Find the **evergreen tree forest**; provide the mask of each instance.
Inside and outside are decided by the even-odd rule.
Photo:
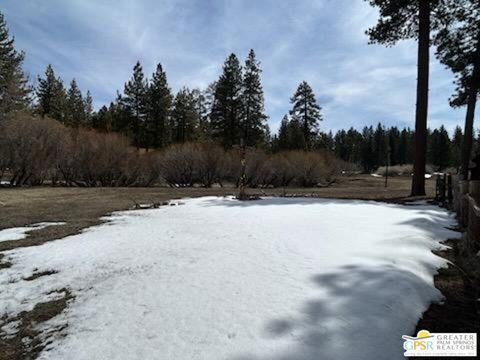
[[[218,145],[227,151],[243,144],[270,154],[292,151],[328,151],[343,161],[355,165],[364,172],[369,173],[384,165],[414,164],[419,152],[425,152],[425,163],[431,165],[435,172],[450,168],[457,172],[471,150],[478,152],[480,137],[473,126],[475,102],[478,95],[479,53],[478,30],[473,25],[479,20],[478,3],[472,0],[462,0],[449,5],[456,10],[449,11],[447,6],[450,0],[445,0],[435,7],[435,13],[444,13],[445,25],[433,19],[431,30],[439,61],[453,71],[458,91],[452,96],[451,105],[456,107],[468,105],[466,125],[467,137],[459,126],[451,134],[442,126],[436,129],[427,127],[425,109],[417,109],[417,131],[409,128],[386,127],[380,123],[376,126],[362,126],[365,119],[359,119],[358,125],[334,132],[323,130],[334,127],[335,119],[325,118],[314,91],[307,81],[301,81],[289,100],[290,111],[281,119],[270,119],[271,123],[279,121],[279,131],[272,135],[267,122],[269,118],[265,111],[261,64],[252,48],[243,62],[233,53],[226,57],[219,77],[204,89],[183,87],[175,92],[170,87],[166,70],[159,62],[152,74],[146,74],[140,61],[133,66],[131,76],[110,102],[96,109],[90,91],[82,92],[81,86],[75,78],[65,82],[56,72],[53,66],[48,63],[43,74],[38,76],[35,88],[22,69],[25,54],[15,49],[14,38],[10,35],[4,15],[0,14],[0,122],[13,114],[24,112],[36,118],[52,119],[71,129],[83,129],[101,134],[118,134],[126,138],[132,147],[147,152],[168,147],[176,144],[195,143]],[[418,38],[417,29],[418,9],[407,1],[402,6],[392,1],[370,0],[371,5],[380,8],[380,16],[391,20],[382,21],[367,32],[371,41],[391,45],[402,38]],[[403,6],[405,11],[397,12]]]

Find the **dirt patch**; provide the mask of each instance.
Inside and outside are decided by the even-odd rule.
[[[0,270],[2,269],[9,268],[12,264],[8,261],[4,259],[5,257],[5,255],[1,253],[0,254]]]
[[[61,298],[46,302],[36,304],[31,311],[25,311],[12,318],[5,318],[0,319],[0,327],[17,323],[16,324],[17,331],[9,334],[0,331],[0,360],[26,360],[35,359],[48,343],[41,338],[41,334],[37,327],[40,324],[53,318],[63,312],[73,297],[69,290],[64,288],[54,291],[60,294],[63,294]],[[49,329],[48,336],[59,334],[66,328],[63,326]]]
[[[52,275],[58,273],[58,271],[54,270],[48,270],[46,271],[39,272],[35,272],[30,276],[25,278],[22,280],[28,281],[32,281],[38,278],[43,276],[47,276]]]

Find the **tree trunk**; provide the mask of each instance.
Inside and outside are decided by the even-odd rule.
[[[467,110],[465,120],[464,136],[462,144],[461,167],[461,178],[464,180],[468,180],[468,170],[472,147],[473,135],[473,128],[476,103],[480,84],[480,34],[479,34],[476,51],[475,50],[474,67],[470,84],[468,89]]]
[[[427,132],[428,98],[429,66],[430,19],[430,0],[419,0],[419,28],[418,51],[417,82],[416,120],[415,127],[415,144],[414,175],[413,173],[411,196],[420,196],[425,195],[425,176],[426,154]]]

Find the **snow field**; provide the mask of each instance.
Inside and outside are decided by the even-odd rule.
[[[454,219],[445,210],[425,204],[407,206],[348,200],[293,199],[271,198],[243,203],[230,198],[206,197],[186,200],[184,206],[114,213],[105,224],[90,228],[80,234],[34,247],[17,249],[4,253],[13,266],[0,272],[0,313],[11,317],[54,295],[47,293],[65,287],[70,289],[75,298],[64,313],[41,325],[42,331],[67,322],[66,337],[56,336],[41,355],[41,359],[188,359],[279,360],[380,359],[404,359],[401,334],[411,334],[422,313],[432,301],[441,301],[442,296],[433,285],[433,274],[447,262],[430,252],[443,246],[439,242],[459,235],[445,227],[456,225]],[[22,280],[33,273],[34,269],[59,271],[29,282]],[[9,334],[15,331],[8,323]]]

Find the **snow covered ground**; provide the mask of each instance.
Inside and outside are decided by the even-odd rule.
[[[17,249],[5,253],[13,267],[0,271],[0,314],[14,315],[52,297],[52,290],[68,287],[76,297],[63,314],[41,325],[43,330],[68,322],[65,337],[57,336],[41,355],[43,359],[164,359],[173,360],[210,359],[255,360],[403,359],[401,334],[412,334],[417,321],[430,302],[441,300],[442,296],[433,286],[433,274],[447,262],[430,252],[440,246],[439,241],[459,236],[444,227],[456,225],[453,218],[444,210],[429,205],[403,206],[361,201],[314,199],[267,199],[242,203],[230,198],[208,197],[186,200],[184,205],[117,213],[110,217],[108,223],[88,229],[81,234],[35,247]],[[34,271],[55,270],[59,272],[30,281],[22,280]],[[13,333],[15,324],[10,323],[3,330]]]
[[[0,230],[0,242],[12,240],[18,240],[23,239],[27,237],[29,231],[35,230],[39,230],[45,228],[49,226],[53,226],[64,225],[64,222],[41,222],[43,223],[38,223],[23,227],[12,228]]]

